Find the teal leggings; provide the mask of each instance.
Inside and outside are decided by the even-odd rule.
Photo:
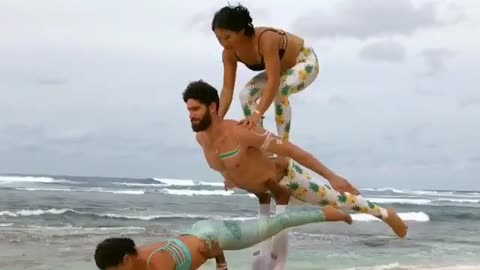
[[[244,221],[203,220],[195,223],[189,231],[182,233],[185,234],[194,235],[202,239],[206,240],[209,244],[213,241],[217,241],[223,250],[238,250],[251,247],[275,235],[285,229],[310,223],[326,221],[322,209],[317,209],[306,210],[288,211],[266,219],[256,219]]]

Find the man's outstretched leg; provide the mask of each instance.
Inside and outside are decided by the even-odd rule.
[[[398,236],[402,238],[407,234],[407,227],[403,221],[398,215],[393,208],[386,209],[365,199],[361,196],[354,195],[349,193],[341,194],[319,179],[312,179],[306,170],[294,161],[291,161],[288,170],[288,174],[280,181],[280,185],[289,189],[292,195],[299,200],[316,205],[329,205],[347,211],[352,211],[369,214],[382,220],[389,225]]]
[[[281,214],[269,218],[265,220],[253,219],[255,220],[235,221],[203,220],[193,224],[191,230],[187,231],[183,235],[191,234],[206,240],[208,245],[214,242],[218,242],[220,248],[224,250],[239,250],[249,248],[270,238],[282,231],[289,228],[311,223],[330,221],[343,221],[351,225],[352,221],[351,216],[339,210],[328,206],[323,209],[312,209],[293,211],[287,211]]]

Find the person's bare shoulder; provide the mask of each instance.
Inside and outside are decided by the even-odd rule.
[[[223,123],[225,126],[231,126],[236,125],[240,122],[239,121],[231,119],[225,119],[224,118]]]

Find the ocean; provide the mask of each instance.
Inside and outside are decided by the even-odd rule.
[[[196,221],[207,218],[222,219],[249,219],[257,216],[257,200],[247,193],[240,191],[224,191],[222,183],[215,182],[156,178],[144,179],[50,176],[1,175],[0,180],[0,270],[52,270],[56,269],[95,270],[93,255],[95,245],[104,238],[114,236],[130,236],[139,244],[164,239],[186,228]],[[401,270],[409,269],[480,269],[480,191],[426,190],[406,190],[386,187],[382,188],[361,188],[363,196],[386,207],[391,206],[396,208],[410,228],[406,239],[398,239],[384,223],[363,214],[353,214],[354,223],[350,225],[339,223],[317,223],[290,229],[288,270],[347,269]],[[251,249],[225,253],[231,270],[249,270]],[[214,269],[214,262],[209,262],[202,269]]]

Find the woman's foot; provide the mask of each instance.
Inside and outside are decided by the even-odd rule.
[[[325,216],[325,220],[328,221],[343,221],[347,223],[348,224],[352,224],[352,219],[350,215],[343,212],[331,206],[325,206],[323,209],[324,214]]]
[[[392,229],[400,238],[404,238],[406,236],[408,227],[404,222],[398,215],[394,209],[392,208],[388,208],[387,211],[388,215],[387,219],[383,221],[388,224]]]

